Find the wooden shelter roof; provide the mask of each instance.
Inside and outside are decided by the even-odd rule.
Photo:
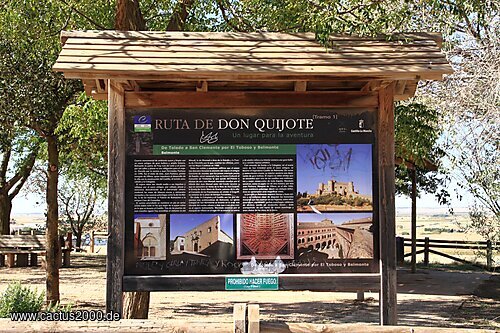
[[[440,50],[441,38],[439,34],[423,33],[399,35],[397,40],[389,41],[385,38],[366,38],[343,35],[331,35],[327,48],[316,41],[313,33],[302,33],[289,34],[281,33],[157,32],[80,31],[62,32],[63,48],[53,70],[63,72],[66,77],[83,79],[88,92],[96,95],[105,91],[106,79],[124,80],[129,83],[129,89],[136,90],[145,87],[156,90],[183,89],[195,89],[200,81],[207,82],[216,89],[252,88],[251,82],[260,82],[259,89],[287,90],[294,87],[297,81],[310,82],[309,89],[326,90],[332,89],[359,90],[372,80],[402,81],[404,85],[400,95],[407,97],[412,95],[419,79],[441,79],[443,74],[451,73],[451,67]],[[329,86],[326,81],[337,83]]]

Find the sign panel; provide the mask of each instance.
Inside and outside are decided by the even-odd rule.
[[[376,181],[374,133],[375,115],[373,111],[348,110],[344,111],[320,110],[231,109],[209,110],[188,109],[184,110],[126,110],[127,141],[126,174],[126,232],[125,275],[228,275],[241,274],[245,277],[255,274],[314,274],[352,272],[378,272],[378,225],[376,221]],[[235,280],[230,284],[226,278],[226,288],[236,288],[242,280],[246,286],[260,285],[251,279]]]
[[[252,276],[242,275],[240,276],[229,276],[225,277],[225,290],[235,290],[233,291],[252,290],[254,291],[259,290],[279,290],[279,279],[278,275],[270,276]]]

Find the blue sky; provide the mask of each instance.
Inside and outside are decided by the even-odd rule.
[[[334,147],[332,145],[320,144],[310,144],[308,145],[297,145],[297,191],[302,192],[315,193],[319,183],[321,182],[325,183],[332,178],[338,181],[343,182],[353,181],[355,189],[361,194],[372,195],[372,157],[370,144],[341,144]],[[349,162],[347,162],[350,150],[352,149]],[[316,165],[310,160],[316,158]]]
[[[369,217],[373,217],[373,213],[325,213],[321,214],[311,213],[298,213],[298,222],[320,222],[325,219],[332,220],[337,226],[343,223],[351,220],[365,218]]]
[[[233,214],[171,214],[170,217],[170,238],[174,240],[176,236],[181,235],[192,229],[198,225],[203,223],[217,215],[220,217],[220,221],[221,229],[229,236],[233,238]]]

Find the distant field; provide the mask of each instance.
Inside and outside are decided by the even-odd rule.
[[[469,219],[468,214],[464,213],[459,213],[454,215],[444,214],[422,214],[417,216],[417,238],[422,238],[429,237],[429,239],[457,240],[476,241],[483,241],[484,239],[476,233],[465,233],[461,231],[460,225],[468,224]],[[484,253],[475,250],[441,249],[436,250],[467,260],[485,263]],[[410,238],[411,232],[411,216],[408,214],[399,214],[396,218],[396,234],[405,238]],[[444,264],[451,263],[454,261],[437,255],[430,254],[429,261]],[[498,254],[493,258],[498,266],[500,258]],[[417,261],[423,261],[423,254],[417,256]],[[409,252],[411,248],[405,247],[405,253]]]

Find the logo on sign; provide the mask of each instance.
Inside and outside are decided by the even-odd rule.
[[[134,116],[134,132],[151,132],[151,126],[152,120],[151,116],[147,115],[144,115],[140,116]]]

